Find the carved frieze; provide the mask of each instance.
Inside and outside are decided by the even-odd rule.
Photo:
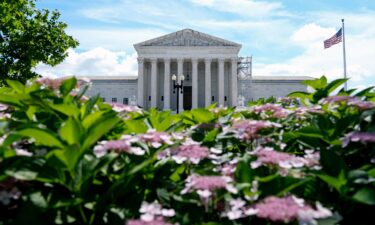
[[[141,43],[142,46],[236,46],[236,44],[229,41],[227,41],[207,35],[190,29],[186,29],[181,31],[180,31],[155,39]]]

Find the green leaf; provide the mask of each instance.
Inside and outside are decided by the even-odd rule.
[[[219,129],[214,129],[209,132],[207,134],[204,138],[203,141],[205,143],[214,142],[216,138],[216,136],[220,133]]]
[[[6,80],[7,84],[11,87],[14,88],[12,89],[19,93],[23,93],[25,88],[25,86],[21,83],[19,81],[13,80]]]
[[[334,80],[328,84],[325,88],[328,94],[328,95],[338,88],[340,86],[345,83],[348,79],[338,79]]]
[[[38,143],[45,146],[54,147],[63,148],[64,146],[55,134],[51,131],[46,129],[36,128],[24,128],[26,129],[19,130],[16,134],[24,136],[31,138],[34,138],[36,141]]]
[[[297,182],[294,182],[290,185],[285,188],[277,193],[276,195],[278,196],[282,196],[286,194],[287,193],[291,192],[292,190],[305,184],[311,180],[312,179],[304,179]]]
[[[208,109],[201,108],[197,108],[192,110],[191,111],[192,115],[196,122],[201,123],[208,123],[215,119],[214,114],[207,110]]]
[[[325,76],[321,76],[323,77],[311,80],[306,80],[301,83],[308,86],[309,86],[315,89],[316,90],[324,88],[327,84],[327,78]]]
[[[334,188],[339,192],[343,191],[342,190],[342,188],[346,183],[346,181],[343,176],[339,176],[338,178],[324,174],[318,174],[317,176],[322,180],[328,184],[330,186]]]
[[[374,88],[374,86],[371,86],[367,88],[362,90],[359,92],[354,95],[356,96],[361,97],[363,96],[367,96],[370,92],[371,94],[371,92]]]
[[[78,144],[80,143],[81,134],[82,130],[77,120],[72,117],[69,117],[68,120],[63,123],[60,130],[60,134],[62,138],[63,139],[68,142],[69,145]]]
[[[127,133],[137,133],[135,134],[145,133],[147,130],[148,129],[145,123],[141,120],[128,120],[123,122],[125,123],[127,129]]]
[[[116,113],[108,113],[108,114],[104,116],[98,121],[94,124],[88,129],[86,138],[83,144],[83,149],[87,149],[99,140],[102,136],[108,132],[119,122],[120,122],[120,118],[118,118]]]
[[[172,175],[171,174],[169,178],[173,181],[176,182],[177,182],[181,180],[181,177],[184,172],[186,168],[187,167],[183,164],[179,166],[174,170],[174,171]]]
[[[71,77],[73,78],[66,79],[63,81],[61,86],[60,87],[60,91],[63,96],[66,96],[68,94],[76,87],[77,83],[77,79],[75,77]]]
[[[19,98],[13,95],[4,94],[0,94],[0,103],[2,103],[8,105],[15,106],[19,107],[22,106],[21,101],[20,103]]]
[[[253,171],[250,167],[249,164],[243,161],[242,161],[238,163],[237,166],[235,173],[236,180],[241,183],[251,183],[253,179]]]
[[[304,99],[306,98],[309,99],[311,98],[311,94],[306,92],[296,91],[297,92],[293,92],[289,94],[288,93],[288,97],[292,97]]]
[[[126,174],[131,176],[139,172],[140,171],[141,171],[148,166],[154,162],[155,160],[154,158],[150,158],[150,159],[144,161],[140,164],[133,167],[133,168]]]
[[[96,111],[98,112],[93,112],[85,117],[82,122],[83,127],[86,129],[87,129],[93,125],[94,124],[98,122],[106,112],[104,111]]]
[[[54,156],[62,163],[66,166],[68,170],[72,171],[75,167],[81,155],[81,153],[79,150],[79,149],[72,147],[67,147],[64,149],[56,149],[52,151],[49,152],[46,157],[48,159]]]
[[[39,109],[40,108],[33,106],[31,106],[27,109],[26,114],[27,115],[29,120],[34,120],[34,116],[36,112],[37,113]]]
[[[343,171],[346,175],[347,169],[347,167],[345,161],[333,150],[322,149],[320,152],[320,162],[322,166],[324,171],[325,171],[330,175],[336,177],[338,177]]]
[[[45,198],[40,191],[36,192],[30,194],[30,199],[32,203],[36,206],[40,208],[47,208],[48,204],[47,200]]]
[[[84,202],[84,199],[75,197],[76,198],[70,199],[59,199],[55,202],[51,204],[50,205],[51,208],[58,208],[75,206],[80,204]]]
[[[372,188],[368,187],[363,187],[365,188],[362,188],[355,193],[353,197],[354,200],[364,204],[371,205],[375,205],[375,189],[373,186]]]
[[[48,103],[49,107],[50,107],[56,111],[58,111],[58,112],[68,116],[75,116],[73,117],[78,118],[78,116],[80,113],[78,107],[71,103],[66,103],[58,104]]]

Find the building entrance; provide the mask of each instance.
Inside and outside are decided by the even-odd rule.
[[[183,106],[184,110],[190,110],[192,107],[192,87],[190,86],[187,86],[183,87]]]

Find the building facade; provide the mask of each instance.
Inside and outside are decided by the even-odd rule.
[[[117,102],[127,104],[134,103],[143,108],[156,108],[160,110],[171,110],[175,111],[178,107],[180,111],[200,107],[205,107],[216,102],[222,106],[236,106],[240,95],[246,101],[253,100],[263,97],[282,97],[293,91],[306,91],[306,86],[302,85],[301,81],[310,78],[306,77],[250,77],[250,79],[238,79],[238,54],[241,48],[240,44],[209,35],[189,29],[185,29],[176,32],[140,43],[134,45],[138,55],[138,76],[120,77],[90,77],[93,84],[87,95],[100,94],[108,102]],[[184,76],[182,92],[174,91],[172,77],[174,73],[177,77],[177,82],[181,83],[182,74]],[[179,95],[179,105],[177,105],[177,95]]]

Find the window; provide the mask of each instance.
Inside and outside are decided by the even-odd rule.
[[[124,105],[128,105],[129,103],[129,99],[127,98],[123,98],[123,103]]]
[[[102,98],[102,102],[105,102],[106,100],[103,96]]]
[[[117,102],[117,98],[112,98],[112,102],[115,103]]]

